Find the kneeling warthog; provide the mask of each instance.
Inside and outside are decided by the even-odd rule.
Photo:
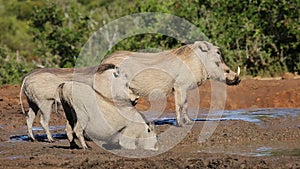
[[[84,149],[88,148],[84,140],[83,131],[88,135],[88,137],[94,140],[101,140],[108,141],[112,140],[112,137],[117,137],[121,146],[128,149],[135,149],[139,147],[143,149],[156,150],[155,146],[157,142],[157,138],[152,127],[145,123],[145,118],[134,108],[128,95],[129,93],[128,81],[124,74],[119,71],[118,68],[110,68],[106,70],[104,68],[102,72],[97,72],[97,76],[95,80],[101,85],[96,86],[92,85],[93,86],[78,82],[66,82],[60,85],[58,89],[59,96],[67,118],[68,122],[66,126],[67,135],[71,145],[71,147],[75,145],[73,133],[75,133]]]
[[[223,82],[229,85],[238,85],[240,81],[239,74],[239,67],[237,73],[234,72],[223,62],[219,48],[208,42],[204,41],[197,41],[193,44],[190,44],[171,50],[155,53],[143,53],[123,51],[114,53],[102,62],[114,64],[128,74],[128,78],[130,82],[130,88],[132,88],[134,93],[142,97],[150,96],[151,92],[159,90],[166,94],[168,94],[174,91],[175,99],[175,107],[177,124],[182,126],[181,113],[183,113],[185,122],[190,124],[191,120],[187,113],[187,91],[203,84],[207,79],[211,79]]]

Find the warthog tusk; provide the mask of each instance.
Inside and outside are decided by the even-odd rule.
[[[237,74],[238,76],[240,73],[240,67],[238,65]]]

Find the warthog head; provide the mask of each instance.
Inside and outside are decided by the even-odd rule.
[[[208,74],[209,78],[226,83],[228,85],[238,85],[241,81],[239,77],[240,69],[238,66],[237,72],[232,71],[223,61],[219,47],[215,46],[208,42],[204,41],[198,41],[194,44],[199,48],[195,48],[198,55],[205,66]]]
[[[129,88],[129,81],[126,74],[122,72],[119,68],[111,64],[105,64],[100,66],[99,67],[97,73],[95,77],[93,86],[95,90],[100,91],[104,97],[114,101],[124,101],[128,103],[129,99],[132,104],[135,104],[138,98]]]

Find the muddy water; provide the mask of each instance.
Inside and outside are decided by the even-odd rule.
[[[50,126],[49,128],[51,132],[54,139],[58,140],[63,139],[67,139],[67,137],[65,133],[61,133],[65,128],[65,126]],[[30,139],[28,135],[13,135],[11,136],[10,137],[10,142],[23,141],[30,141]],[[47,135],[45,134],[36,134],[34,135],[37,141],[46,141],[47,137]],[[35,133],[39,131],[43,131],[44,129],[41,127],[32,127],[34,133]],[[28,131],[24,130],[26,131],[22,130],[24,131],[18,131],[18,133],[22,132],[23,133]],[[27,129],[24,125],[23,129]],[[61,132],[60,133],[56,133],[59,132]]]
[[[208,113],[204,113],[202,112],[207,112],[209,110],[204,110],[197,113],[199,114],[195,114],[196,111],[191,110],[189,113],[190,117],[196,117],[192,119],[195,121],[220,121],[235,120],[239,120],[256,123],[260,123],[262,119],[267,118],[274,118],[295,117],[300,116],[300,109],[288,109],[280,108],[274,109],[275,108],[271,108],[267,109],[254,109],[248,110],[244,109],[236,110],[231,110],[217,111]],[[156,125],[170,124],[172,125],[176,123],[175,114],[173,113],[168,113],[165,115],[158,118],[155,118],[151,117],[151,113],[150,112],[146,112],[146,116],[150,121],[152,120],[154,121]],[[299,121],[299,125],[300,127],[300,123]]]
[[[196,111],[190,111],[190,115],[196,123],[200,123],[206,121],[233,121],[240,120],[261,125],[263,120],[269,118],[275,118],[300,117],[300,109],[286,109],[282,108],[278,109],[270,108],[268,109],[253,109],[249,110],[245,109],[235,110],[229,110],[212,112],[208,113],[208,110],[202,110],[196,113]],[[300,149],[290,148],[288,147],[296,147],[292,146],[279,144],[280,145],[267,145],[245,146],[241,147],[237,150],[235,146],[223,147],[216,147],[203,149],[197,153],[219,153],[240,155],[249,156],[264,156],[281,155],[296,156],[300,156]],[[158,116],[157,113],[154,118],[153,114],[156,113],[146,112],[144,114],[149,121],[154,121],[155,125],[176,125],[175,113],[164,113]],[[58,140],[67,139],[64,130],[65,126],[51,126],[50,129],[52,133],[54,138]],[[9,142],[29,141],[28,135],[24,134],[22,135],[11,135]],[[35,137],[40,141],[45,141],[47,137],[45,134],[36,134]],[[40,127],[33,127],[34,132],[40,131],[44,130]],[[26,133],[26,127],[23,127],[22,133]],[[300,129],[300,120],[298,125]],[[14,158],[21,158],[19,157],[11,157]]]
[[[264,127],[262,123],[264,119],[273,118],[284,118],[291,117],[293,118],[300,117],[300,109],[273,108],[266,108],[262,109],[253,109],[249,110],[245,109],[233,110],[229,110],[210,112],[208,114],[208,110],[202,110],[195,114],[196,111],[190,111],[189,114],[195,122],[214,121],[235,121],[240,120],[252,123]],[[279,144],[277,145],[267,145],[247,146],[243,146],[238,149],[237,150],[236,146],[218,147],[202,149],[199,153],[205,152],[208,153],[219,153],[240,155],[251,156],[264,156],[279,155],[300,156],[300,145],[298,145],[299,149],[291,148],[289,147],[296,147],[298,146],[285,144],[286,145]],[[169,113],[165,114],[158,118],[151,116],[151,112],[146,112],[146,117],[151,121],[152,119],[155,123],[155,125],[166,125],[164,124],[175,125],[176,123],[175,113]],[[300,130],[300,120],[298,126]]]

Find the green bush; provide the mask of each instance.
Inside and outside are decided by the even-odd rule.
[[[34,0],[29,1],[13,0],[8,1],[0,0],[0,24],[1,32],[0,36],[1,58],[1,84],[20,82],[24,73],[38,65],[48,67],[70,67],[74,66],[81,49],[92,33],[102,27],[107,23],[126,15],[142,12],[161,12],[176,15],[189,21],[199,28],[207,37],[209,41],[221,48],[226,63],[234,69],[238,66],[242,67],[242,74],[254,76],[277,76],[286,71],[295,73],[300,71],[300,9],[300,1],[276,0],[252,1],[226,0],[143,0],[139,1],[123,0],[106,1],[102,0],[89,1],[85,0],[64,1]],[[163,50],[177,47],[184,44],[178,40],[161,34],[145,34],[131,37],[123,40],[109,51],[101,51],[107,54],[120,50],[126,50],[137,51],[143,49],[159,48]],[[157,25],[155,29],[165,29],[165,24]],[[184,25],[178,23],[177,28],[185,29]]]
[[[79,12],[79,8],[76,4],[72,3],[68,4],[67,9],[63,9],[59,6],[53,2],[49,2],[46,6],[37,8],[35,9],[31,18],[30,30],[33,36],[33,40],[37,45],[35,52],[35,54],[42,58],[42,65],[46,67],[72,67],[75,65],[76,57],[79,55],[81,48],[87,40],[91,30],[89,30],[88,23],[89,19],[88,16],[85,16]]]
[[[0,85],[7,84],[15,84],[20,83],[22,77],[29,72],[32,68],[32,67],[18,56],[18,53],[13,54],[5,47],[0,47]]]
[[[172,14],[188,20],[200,28],[210,41],[221,48],[223,52],[224,59],[229,66],[234,69],[238,66],[242,66],[242,73],[246,75],[259,76],[277,76],[286,71],[295,73],[300,71],[300,18],[300,1],[289,1],[285,0],[281,1],[272,0],[258,1],[216,0],[210,0],[202,1],[196,0],[192,1],[170,0],[145,0],[136,2],[135,7],[130,9],[126,14],[144,12],[162,12]],[[173,40],[172,38],[161,35],[154,35],[148,34],[146,35],[140,35],[124,40],[113,49],[118,50],[134,50],[157,47],[164,49],[173,48],[181,45],[179,41]]]

